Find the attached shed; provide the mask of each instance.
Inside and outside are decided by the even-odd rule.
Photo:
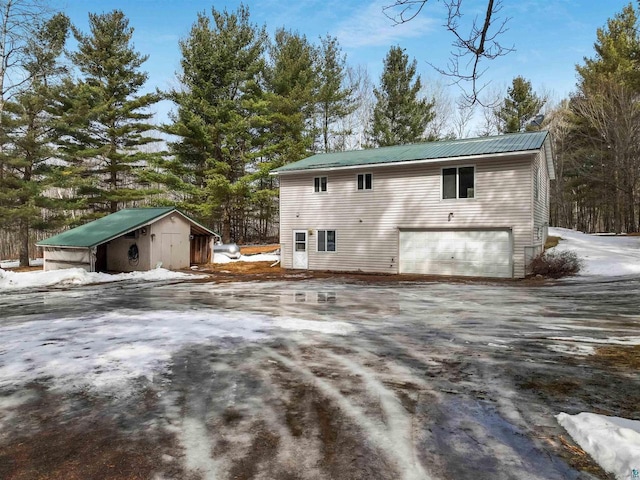
[[[150,270],[159,266],[169,269],[178,269],[187,268],[193,264],[209,263],[211,259],[212,246],[218,235],[188,217],[173,207],[163,208],[135,208],[125,209],[51,237],[38,243],[44,253],[44,270],[54,270],[68,268],[82,268],[88,271],[110,271],[125,272]]]

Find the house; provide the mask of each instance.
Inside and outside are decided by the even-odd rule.
[[[191,264],[210,263],[214,237],[219,239],[218,235],[191,219],[173,207],[163,208],[135,208],[125,209],[64,232],[39,242],[37,246],[42,247],[44,255],[44,270],[53,270],[76,267],[82,268],[88,271],[112,271],[125,272],[149,270],[161,266],[168,269],[177,269],[188,268]]]
[[[516,278],[524,277],[530,260],[542,251],[547,235],[549,211],[549,181],[555,177],[549,132],[541,131],[315,155],[273,170],[280,180],[280,225],[281,259],[283,267],[297,269],[399,273]]]

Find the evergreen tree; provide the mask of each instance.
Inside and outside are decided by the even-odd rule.
[[[606,225],[617,232],[638,231],[640,212],[640,104],[638,97],[640,90],[640,69],[638,63],[640,56],[640,37],[638,33],[638,14],[630,3],[619,13],[607,21],[606,28],[598,29],[594,58],[585,58],[585,65],[577,66],[578,78],[578,91],[571,104],[575,129],[573,133],[585,147],[582,159],[593,158],[592,165],[581,167],[577,179],[582,185],[581,190],[595,194],[588,207],[606,217]]]
[[[314,133],[313,127],[314,101],[317,88],[316,73],[317,51],[304,36],[280,28],[276,33],[274,39],[269,48],[269,60],[265,73],[265,90],[261,111],[262,121],[258,131],[262,134],[254,142],[256,162],[252,169],[250,188],[250,207],[257,236],[261,241],[265,241],[278,210],[278,179],[268,174],[272,169],[304,158],[312,148]]]
[[[269,50],[270,62],[266,71],[266,103],[268,110],[264,112],[267,122],[265,126],[270,138],[266,142],[269,146],[267,154],[275,162],[270,166],[274,168],[304,158],[312,147],[314,134],[312,122],[317,85],[316,74],[317,51],[308,41],[305,36],[279,29]]]
[[[157,155],[145,152],[144,146],[159,141],[148,134],[156,128],[147,121],[153,116],[148,109],[160,100],[158,93],[141,93],[147,78],[147,73],[139,70],[148,57],[135,51],[132,40],[134,30],[122,11],[115,10],[109,13],[89,15],[90,34],[85,34],[72,27],[74,36],[78,44],[77,50],[69,55],[81,78],[74,84],[67,83],[65,92],[58,99],[63,111],[59,126],[61,130],[61,150],[74,170],[84,181],[77,185],[76,192],[94,217],[118,210],[126,205],[143,200],[150,195],[151,191],[142,187],[145,169]]]
[[[376,100],[373,112],[372,124],[369,133],[370,141],[378,146],[389,146],[417,142],[425,139],[425,132],[428,124],[434,117],[433,109],[434,103],[419,97],[422,86],[420,76],[416,74],[416,61],[409,62],[408,56],[398,45],[390,49],[384,61],[384,69],[382,74],[379,88],[373,89]]]
[[[355,88],[347,84],[346,56],[342,55],[340,47],[336,38],[328,36],[321,39],[318,74],[319,82],[317,101],[321,140],[320,141],[320,149],[325,152],[332,151],[332,137],[336,135],[343,136],[351,132],[334,130],[337,122],[344,119],[356,110],[357,104],[355,96]]]
[[[5,102],[2,114],[0,136],[3,146],[0,156],[0,163],[3,173],[0,177],[0,223],[4,228],[17,230],[20,244],[19,257],[21,266],[29,266],[29,247],[31,230],[51,226],[59,203],[46,194],[46,189],[54,183],[58,169],[50,160],[55,156],[52,118],[49,112],[51,107],[50,100],[60,86],[59,77],[64,71],[58,62],[68,35],[69,19],[63,14],[55,14],[28,41],[25,50],[25,68],[31,84],[11,100]],[[42,208],[47,208],[46,222]]]
[[[264,51],[267,37],[264,28],[260,29],[249,23],[249,9],[242,4],[235,13],[212,11],[213,22],[204,13],[199,15],[187,39],[180,42],[182,72],[179,77],[183,88],[171,92],[169,96],[177,104],[177,112],[172,116],[173,123],[167,127],[166,131],[181,138],[169,146],[174,158],[159,163],[163,173],[161,180],[180,194],[182,207],[206,224],[212,225],[220,218],[223,239],[241,241],[244,229],[250,178],[247,174],[247,166],[253,159],[258,126],[265,122],[260,115],[266,108],[259,81],[264,71]]]
[[[584,64],[576,67],[579,79],[579,86],[582,90],[586,90],[599,83],[605,77],[612,78],[616,81],[624,84],[635,91],[640,91],[640,69],[638,63],[640,59],[640,39],[638,33],[638,18],[635,10],[630,3],[619,13],[607,21],[607,27],[597,29],[597,40],[593,47],[596,54],[594,58],[584,58]]]
[[[545,99],[541,98],[533,92],[531,83],[522,77],[517,75],[512,82],[512,86],[507,89],[507,95],[502,104],[495,112],[499,122],[499,129],[501,133],[513,133],[522,131],[527,128],[527,123],[531,121],[541,110],[545,103]]]

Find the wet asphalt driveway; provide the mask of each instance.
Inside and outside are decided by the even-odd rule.
[[[147,479],[546,479],[609,478],[572,443],[553,415],[588,411],[640,420],[640,350],[640,279],[588,280],[548,283],[365,283],[318,280],[238,283],[128,283],[0,294],[0,479]]]

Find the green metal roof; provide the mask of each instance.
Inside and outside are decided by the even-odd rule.
[[[148,224],[154,220],[176,210],[175,207],[165,207],[161,208],[136,208],[124,209],[101,218],[38,242],[38,246],[63,246],[83,248],[94,247],[126,233]]]
[[[358,166],[366,166],[420,160],[446,160],[447,158],[533,151],[540,149],[548,135],[548,131],[538,131],[465,139],[441,141],[344,152],[318,154],[273,170],[275,174],[306,170],[340,168]]]

